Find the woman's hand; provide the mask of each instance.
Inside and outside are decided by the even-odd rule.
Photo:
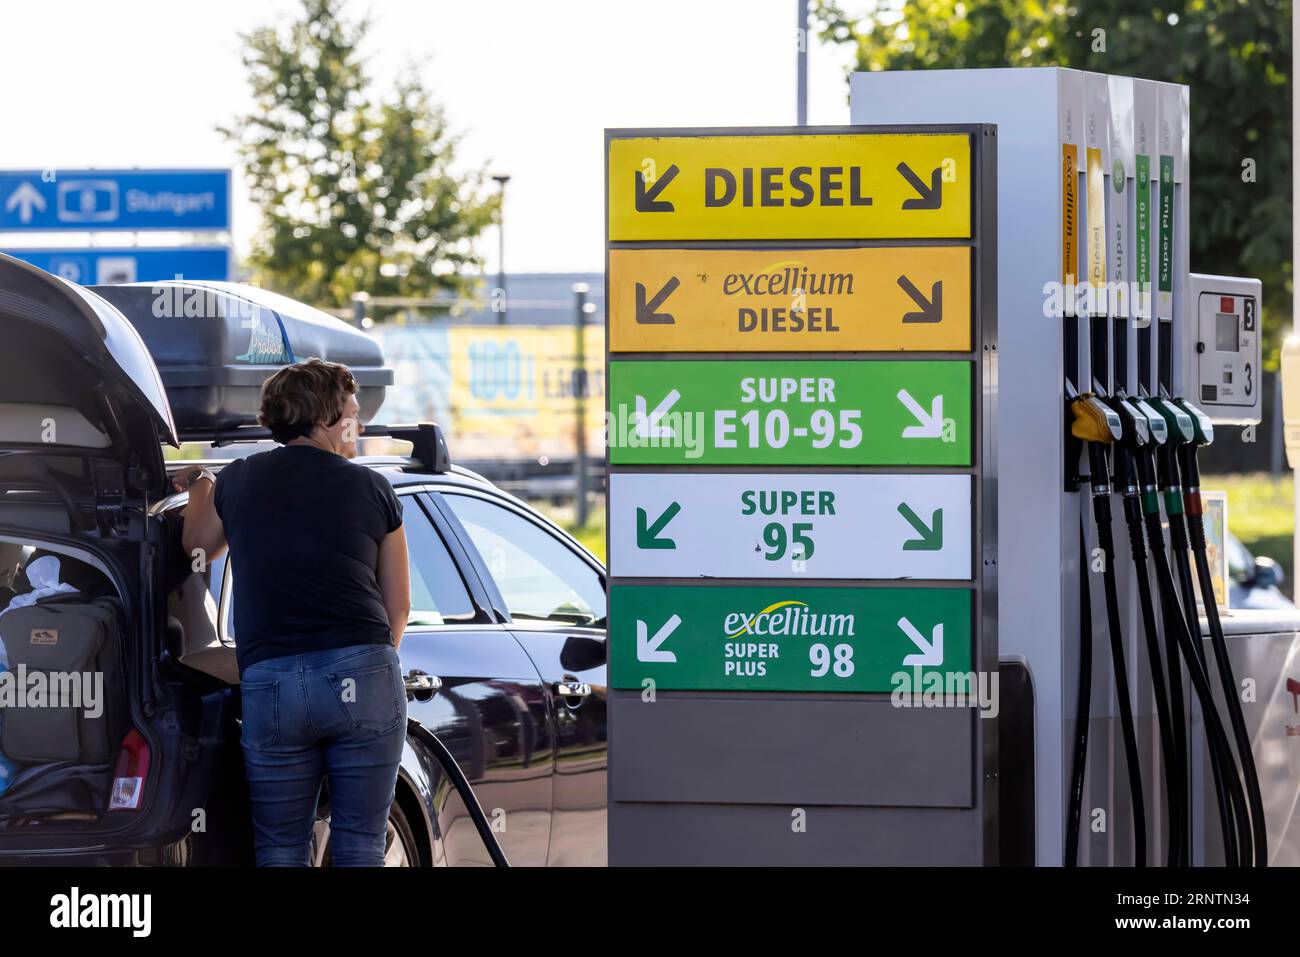
[[[210,471],[201,467],[195,467],[172,476],[172,489],[177,493],[187,492],[198,478],[213,475]]]

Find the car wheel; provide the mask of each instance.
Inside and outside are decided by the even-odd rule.
[[[390,808],[385,840],[384,867],[419,867],[419,855],[414,834],[400,805],[395,801]]]
[[[400,804],[395,801],[390,807],[385,836],[384,867],[420,867],[420,856],[414,833]],[[331,866],[329,817],[319,817],[314,824],[310,859],[313,867]]]

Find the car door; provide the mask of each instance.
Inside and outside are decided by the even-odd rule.
[[[607,746],[606,741],[606,620],[604,574],[598,562],[529,510],[502,496],[445,488],[432,497],[463,537],[496,608],[507,615],[514,633],[529,654],[545,682],[556,729],[556,772],[554,780],[552,838],[548,864],[601,866],[606,863]]]
[[[404,676],[421,672],[441,679],[441,687],[434,694],[420,693],[408,698],[408,716],[418,721],[447,747],[470,783],[503,851],[513,865],[540,866],[547,862],[551,832],[554,734],[546,693],[537,670],[506,624],[499,620],[467,553],[441,516],[414,490],[399,490],[409,550],[412,610],[399,653]],[[492,864],[460,796],[449,787],[438,817],[449,865]]]

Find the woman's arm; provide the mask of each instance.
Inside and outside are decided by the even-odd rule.
[[[404,526],[400,526],[382,539],[379,551],[377,578],[393,638],[395,647],[399,647],[406,627],[411,607],[407,543]]]
[[[188,487],[189,499],[181,514],[183,519],[182,545],[187,555],[194,558],[196,551],[200,551],[204,566],[219,558],[228,546],[222,521],[217,513],[213,499],[215,486],[211,479],[197,478]]]

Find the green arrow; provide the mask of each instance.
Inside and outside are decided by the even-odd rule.
[[[637,507],[637,547],[641,549],[675,549],[676,545],[674,540],[670,538],[659,538],[659,534],[681,509],[681,504],[674,500],[652,525],[648,524],[648,515],[645,509]]]
[[[941,549],[943,542],[943,512],[942,508],[935,510],[932,515],[931,523],[928,527],[906,503],[900,503],[897,510],[919,534],[920,538],[909,540],[903,543],[903,550],[915,550],[932,551]]]

